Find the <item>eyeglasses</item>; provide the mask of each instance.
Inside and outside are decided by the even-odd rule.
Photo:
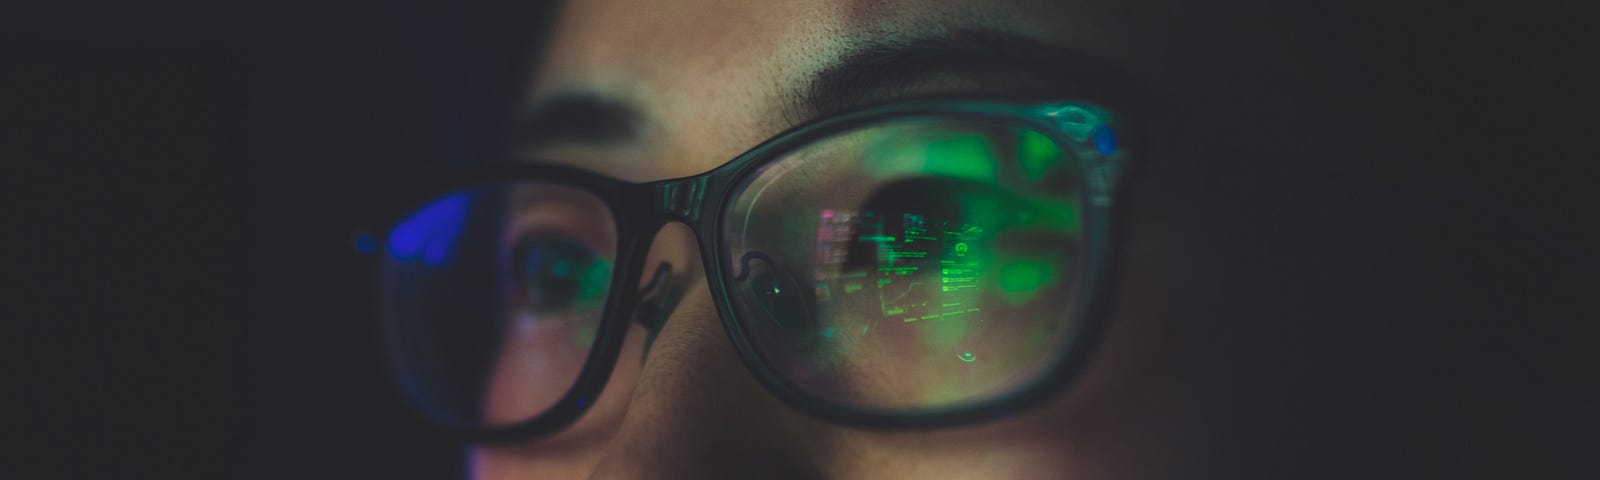
[[[1069,381],[1083,366],[1094,343],[1109,271],[1114,198],[1129,155],[1123,123],[1108,110],[1084,102],[1020,103],[977,101],[936,101],[882,106],[826,118],[785,132],[714,170],[694,177],[633,184],[568,166],[534,163],[510,165],[461,183],[404,214],[381,240],[380,303],[394,372],[407,399],[431,420],[478,441],[498,441],[554,433],[577,419],[602,394],[632,324],[660,329],[659,279],[638,290],[654,232],[671,220],[695,230],[714,303],[735,349],[754,377],[787,405],[830,421],[870,428],[936,427],[996,418],[1033,404]]]

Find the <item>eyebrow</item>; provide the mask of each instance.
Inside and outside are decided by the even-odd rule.
[[[906,91],[918,83],[942,75],[1015,78],[1035,87],[1009,90],[1002,95],[1018,100],[1065,96],[1094,98],[1105,102],[1127,78],[1113,64],[1080,51],[1005,32],[986,30],[963,30],[939,36],[905,41],[876,40],[856,45],[802,85],[784,93],[783,119],[792,126],[808,120],[872,104],[907,99]],[[551,95],[518,115],[513,126],[515,147],[524,150],[565,143],[602,145],[632,142],[641,138],[644,115],[637,106],[617,98],[582,90]]]
[[[1078,50],[1049,44],[1024,36],[992,30],[962,30],[945,35],[902,42],[881,42],[862,45],[816,75],[805,88],[790,95],[789,121],[795,123],[876,103],[905,99],[905,90],[921,81],[944,74],[971,75],[981,77],[1005,76],[1034,86],[1000,92],[980,92],[1016,100],[1042,100],[1046,97],[1086,97],[1102,99],[1115,96],[1116,86],[1130,83],[1117,65]]]
[[[575,91],[555,94],[543,99],[529,109],[518,113],[512,124],[514,146],[518,149],[526,149],[561,143],[602,144],[635,141],[640,135],[640,126],[643,116],[638,108],[621,100],[586,91]]]

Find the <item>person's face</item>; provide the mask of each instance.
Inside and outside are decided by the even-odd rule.
[[[1255,223],[1270,214],[1239,208],[1251,195],[1302,179],[1287,170],[1255,169],[1278,146],[1310,141],[1309,126],[1277,117],[1318,90],[1316,85],[1281,83],[1283,71],[1299,71],[1290,46],[1277,45],[1294,27],[1248,17],[1262,12],[1186,11],[1183,2],[924,0],[863,1],[579,0],[563,8],[532,86],[529,111],[566,116],[531,120],[542,127],[518,155],[578,165],[624,180],[647,181],[697,174],[714,168],[789,126],[855,106],[940,94],[1089,97],[1050,63],[1067,50],[1101,60],[1140,80],[1125,92],[1168,99],[1143,113],[1153,142],[1141,155],[1119,256],[1108,329],[1083,377],[1042,405],[1001,420],[956,428],[908,431],[869,430],[831,423],[796,412],[763,389],[739,361],[716,315],[688,229],[676,224],[658,233],[651,256],[689,269],[693,286],[646,351],[643,329],[635,328],[616,373],[594,409],[560,434],[513,445],[475,448],[470,456],[473,473],[483,478],[649,477],[1000,478],[1191,478],[1223,475],[1220,458],[1253,448],[1218,444],[1269,445],[1272,434],[1248,432],[1275,421],[1278,389],[1250,381],[1295,367],[1275,349],[1245,349],[1280,323],[1308,322],[1281,296],[1284,267],[1270,259],[1338,242],[1344,229],[1285,248]],[[1293,268],[1321,268],[1321,279],[1340,278],[1339,252],[1332,252]],[[1348,304],[1306,315],[1337,316]],[[1341,213],[1332,210],[1318,222],[1339,222]],[[1279,208],[1295,211],[1294,200],[1276,199]],[[1285,217],[1279,227],[1301,221]]]

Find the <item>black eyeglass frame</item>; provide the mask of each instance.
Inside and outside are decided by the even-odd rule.
[[[787,130],[709,172],[687,177],[640,183],[627,182],[568,165],[522,161],[493,165],[444,182],[444,188],[430,189],[425,201],[409,204],[406,215],[439,196],[482,184],[524,181],[563,185],[593,193],[612,210],[618,242],[613,274],[594,342],[576,381],[555,405],[536,417],[511,425],[487,427],[441,426],[468,442],[496,444],[555,433],[577,420],[597,400],[614,369],[641,296],[636,288],[655,232],[670,221],[686,224],[695,232],[705,272],[720,319],[742,362],[765,388],[792,408],[828,421],[872,429],[910,429],[946,427],[1000,418],[1033,406],[1073,381],[1091,356],[1106,314],[1114,253],[1115,206],[1124,194],[1131,153],[1139,151],[1136,133],[1121,116],[1088,101],[1016,102],[984,100],[931,100],[880,105],[823,118]],[[725,258],[722,221],[739,184],[765,164],[829,136],[882,122],[919,117],[1005,122],[1042,133],[1080,163],[1084,238],[1074,276],[1077,299],[1060,356],[1031,383],[1013,392],[975,404],[915,412],[871,410],[842,406],[809,394],[785,380],[750,342],[735,314],[730,287],[732,260]],[[1110,155],[1099,155],[1090,150],[1093,140],[1066,130],[1057,115],[1074,110],[1096,114],[1098,122],[1115,131],[1117,150]],[[381,232],[390,232],[404,216],[394,215]]]

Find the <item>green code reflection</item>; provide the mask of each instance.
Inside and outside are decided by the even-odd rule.
[[[819,295],[866,295],[875,298],[881,318],[906,323],[933,319],[961,317],[980,312],[977,300],[982,254],[971,250],[984,232],[980,226],[943,221],[930,225],[924,213],[902,213],[889,227],[878,212],[823,210],[819,218],[817,261],[821,272],[839,272],[819,279]],[[897,228],[901,235],[889,235],[884,231]],[[837,292],[828,286],[838,284]]]

